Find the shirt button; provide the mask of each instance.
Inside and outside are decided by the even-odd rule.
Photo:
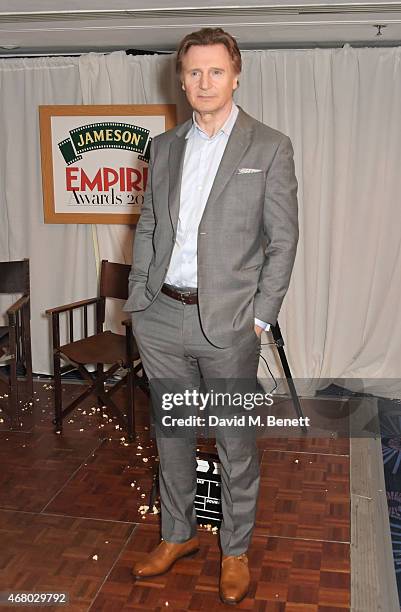
[[[202,190],[202,186],[200,185],[198,185],[198,190],[201,191]]]

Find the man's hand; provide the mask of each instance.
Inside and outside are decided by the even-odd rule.
[[[263,328],[255,324],[254,329],[255,333],[259,338],[261,335],[261,334],[264,330]]]

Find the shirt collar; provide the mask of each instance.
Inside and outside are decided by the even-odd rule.
[[[222,127],[219,130],[213,137],[209,137],[202,129],[197,122],[195,118],[195,112],[193,113],[192,120],[192,124],[185,137],[187,139],[196,132],[195,130],[203,136],[211,140],[216,137],[221,133],[225,133],[228,137],[230,135],[236,121],[239,111],[238,107],[233,101],[231,110],[229,115]]]

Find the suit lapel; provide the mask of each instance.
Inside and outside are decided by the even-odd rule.
[[[240,162],[251,142],[251,138],[252,130],[251,125],[248,120],[248,116],[240,109],[239,114],[233,128],[229,138],[216,175],[208,198],[202,218],[202,220],[207,210],[212,208],[218,199],[227,184],[237,169]]]
[[[175,235],[177,226],[179,212],[181,184],[186,144],[187,141],[185,136],[191,124],[191,120],[182,125],[170,145],[169,158],[169,192],[168,201],[171,221]]]
[[[238,116],[229,138],[209,195],[202,218],[202,220],[208,208],[212,208],[228,182],[232,177],[251,142],[252,136],[252,120],[240,107]],[[187,141],[185,137],[192,123],[191,119],[180,126],[176,133],[176,137],[171,142],[169,154],[169,195],[168,200],[171,221],[175,235],[177,226],[179,213],[182,176],[185,151]]]

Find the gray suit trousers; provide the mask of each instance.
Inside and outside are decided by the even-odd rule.
[[[132,313],[133,329],[143,364],[149,379],[173,379],[190,381],[192,388],[199,388],[200,376],[204,379],[256,379],[260,347],[260,340],[252,329],[234,346],[226,348],[217,348],[209,342],[203,333],[197,305],[185,305],[160,292],[155,301],[145,310]],[[240,555],[248,549],[254,525],[259,485],[259,462],[255,436],[228,436],[221,428],[216,430],[216,444],[221,465],[223,521],[220,530],[220,541],[223,555]],[[159,475],[161,506],[161,535],[164,540],[172,542],[184,542],[196,534],[197,527],[194,503],[196,491],[196,438],[190,436],[170,438],[160,434],[156,427],[156,439],[159,457]],[[153,410],[162,410],[161,406],[153,406]]]

